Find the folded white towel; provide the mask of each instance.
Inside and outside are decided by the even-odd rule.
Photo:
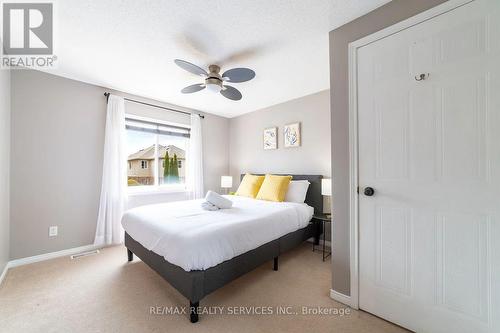
[[[220,209],[216,206],[210,203],[205,201],[206,202],[202,202],[201,205],[202,209],[209,211],[215,211]]]
[[[225,198],[219,194],[212,191],[208,191],[205,198],[206,201],[216,206],[221,209],[228,209],[232,207],[232,201]]]

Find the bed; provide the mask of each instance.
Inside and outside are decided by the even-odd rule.
[[[199,302],[203,297],[266,262],[273,260],[273,269],[278,271],[278,259],[280,254],[297,246],[307,239],[314,238],[316,244],[319,240],[319,227],[310,222],[313,214],[322,212],[321,175],[293,175],[293,180],[308,180],[310,184],[304,204],[292,203],[274,203],[232,196],[233,208],[214,212],[200,210],[200,201],[193,200],[189,201],[144,206],[127,211],[122,220],[125,231],[125,244],[127,248],[128,260],[132,262],[134,254],[159,274],[190,301],[190,320],[194,323],[198,321],[198,312]]]

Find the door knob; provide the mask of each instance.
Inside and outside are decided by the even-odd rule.
[[[375,192],[375,190],[371,187],[366,187],[364,190],[364,195],[367,196],[373,196]]]

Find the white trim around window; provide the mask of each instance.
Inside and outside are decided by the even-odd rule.
[[[154,185],[146,186],[136,186],[128,188],[128,195],[131,196],[149,195],[154,194],[158,194],[181,193],[188,193],[190,192],[183,183],[178,186],[174,185],[158,186],[152,186]]]

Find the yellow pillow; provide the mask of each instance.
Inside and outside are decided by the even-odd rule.
[[[263,176],[258,176],[249,174],[245,174],[245,175],[242,180],[235,195],[248,197],[253,198],[255,198],[263,182],[265,177]]]
[[[284,201],[287,190],[290,182],[293,176],[286,176],[266,175],[264,181],[261,186],[256,198],[257,199],[263,200],[280,202]]]

